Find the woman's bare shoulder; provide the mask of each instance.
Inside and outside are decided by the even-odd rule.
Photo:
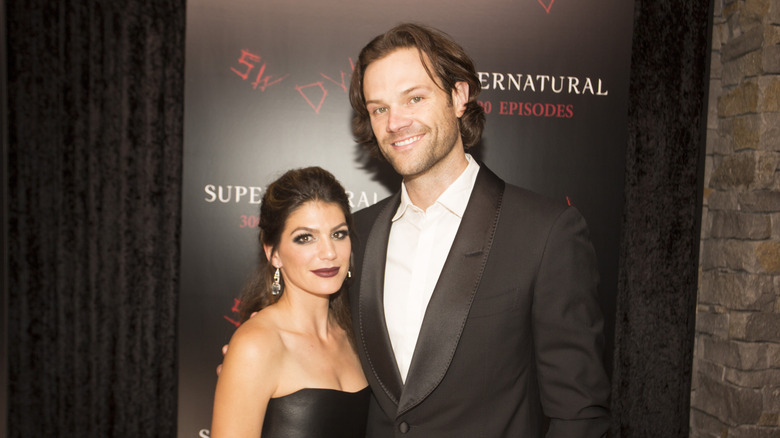
[[[243,323],[234,333],[230,341],[229,346],[228,353],[233,352],[239,353],[242,356],[265,356],[283,353],[284,347],[280,333],[280,329],[276,323],[274,312],[270,312],[265,309]]]
[[[277,390],[283,367],[283,361],[286,356],[283,344],[273,322],[259,314],[241,325],[234,333],[230,341],[216,388],[212,426],[212,436],[222,435],[229,436],[259,436],[259,429],[255,430],[255,425],[261,425],[268,401]],[[247,421],[236,422],[236,417]]]

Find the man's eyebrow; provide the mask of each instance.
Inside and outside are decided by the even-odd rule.
[[[414,93],[414,92],[420,90],[427,91],[430,89],[429,88],[423,85],[415,85],[405,90],[400,94],[405,95],[406,95]]]
[[[399,95],[405,96],[413,93],[418,90],[429,91],[429,88],[423,85],[415,85],[402,91]],[[381,104],[381,100],[377,99],[373,99],[367,100],[365,102],[366,105],[373,104]]]

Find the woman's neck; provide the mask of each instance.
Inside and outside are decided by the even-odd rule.
[[[310,294],[304,292],[300,293],[291,292],[285,293],[277,303],[279,307],[286,315],[288,323],[293,330],[313,336],[315,336],[323,340],[328,339],[331,330],[335,322],[330,311],[329,300],[328,296],[323,297]]]

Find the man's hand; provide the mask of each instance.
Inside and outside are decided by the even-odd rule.
[[[223,357],[225,356],[228,350],[229,345],[228,344],[224,344],[221,349]],[[220,373],[222,368],[222,363],[221,363],[217,366],[216,370],[216,374],[219,376]]]

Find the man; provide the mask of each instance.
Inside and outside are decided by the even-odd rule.
[[[573,208],[507,184],[465,152],[480,140],[485,117],[476,99],[480,87],[473,64],[461,47],[437,30],[405,23],[375,38],[362,50],[351,80],[350,100],[354,110],[353,130],[358,143],[377,149],[403,178],[400,192],[355,214],[356,237],[353,243],[356,273],[350,294],[358,352],[373,394],[369,418],[368,437],[540,437],[547,431],[547,437],[601,437],[608,428],[609,383],[602,364],[603,322],[598,305],[596,260],[583,217]]]

